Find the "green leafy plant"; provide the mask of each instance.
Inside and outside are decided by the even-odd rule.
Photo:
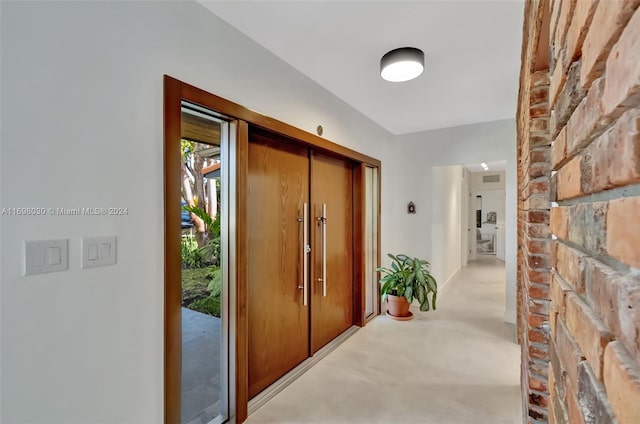
[[[211,238],[219,237],[220,233],[220,225],[219,220],[213,218],[206,212],[202,209],[197,206],[191,206],[185,205],[181,207],[187,211],[194,214],[204,222],[208,233]]]
[[[222,269],[213,266],[202,268],[182,269],[182,306],[203,313],[218,317],[220,316],[222,289]]]
[[[215,265],[220,265],[221,246],[220,243],[220,235],[211,239],[201,248],[199,250],[205,261],[206,262]]]
[[[203,254],[198,247],[196,240],[194,238],[186,236],[181,237],[181,252],[182,268],[188,268],[201,267],[203,264]]]
[[[419,301],[421,311],[436,310],[437,284],[435,279],[430,273],[429,269],[430,265],[428,261],[410,257],[403,254],[397,255],[387,254],[392,259],[391,268],[381,267],[376,270],[384,274],[380,280],[383,299],[385,301],[388,295],[404,296],[410,304],[415,300]],[[429,302],[429,294],[431,294],[431,299]]]
[[[208,264],[219,265],[221,252],[220,251],[221,246],[220,237],[220,223],[219,219],[213,219],[210,215],[200,208],[196,206],[190,206],[186,205],[181,208],[201,218],[205,224],[208,235],[208,239],[204,245],[198,250],[201,257],[201,261]]]

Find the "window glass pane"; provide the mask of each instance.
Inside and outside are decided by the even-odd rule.
[[[182,402],[181,407],[183,424],[201,424],[224,421],[227,416],[227,388],[228,366],[227,345],[228,323],[225,315],[228,296],[226,238],[226,202],[229,123],[194,105],[183,104],[181,128],[181,174],[182,212],[181,216],[182,306]]]

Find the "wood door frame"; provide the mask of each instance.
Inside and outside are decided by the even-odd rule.
[[[353,277],[354,285],[353,290],[354,296],[353,319],[354,325],[362,327],[375,316],[380,314],[382,305],[380,293],[380,284],[376,285],[377,291],[377,310],[367,318],[366,311],[366,290],[365,285],[369,283],[365,281],[366,273],[366,257],[361,254],[357,254],[359,248],[362,252],[366,247],[366,223],[365,214],[357,214],[353,213]],[[378,169],[377,175],[378,179],[377,190],[377,214],[376,267],[381,266],[381,186],[380,182],[381,176],[381,165],[375,166],[365,163],[355,164],[353,170],[353,195],[354,211],[363,211],[366,207],[366,168],[371,166]],[[358,281],[365,283],[357,284]],[[379,272],[378,275],[376,279],[379,279]]]
[[[352,252],[353,262],[353,324],[361,327],[365,325],[366,319],[366,288],[361,284],[357,284],[358,281],[364,281],[366,274],[366,256],[358,253],[358,246],[362,250],[366,243],[366,214],[360,213],[354,213],[352,218],[353,220],[353,248]],[[366,206],[366,192],[364,183],[366,180],[366,164],[362,163],[353,166],[353,211],[364,211]]]
[[[230,374],[230,411],[238,424],[244,422],[248,415],[248,335],[247,302],[247,189],[249,125],[257,126],[303,143],[316,150],[346,158],[358,164],[354,168],[354,211],[364,211],[364,174],[362,166],[367,165],[378,168],[378,196],[381,191],[381,161],[267,116],[188,84],[164,74],[164,172],[164,406],[164,422],[168,424],[179,423],[181,418],[181,293],[180,232],[180,153],[178,148],[181,137],[181,113],[182,101],[188,101],[237,120],[235,162],[230,165],[235,168],[236,197],[235,214],[229,218],[235,220],[236,233],[235,248],[235,303],[229,307],[236,315],[229,321],[236,324],[230,330],[234,336],[229,347],[234,362],[235,374]],[[365,246],[364,231],[358,230],[360,222],[354,219],[354,324],[360,326],[365,325],[364,261],[355,259],[361,257]],[[378,266],[380,262],[381,197],[378,197]]]

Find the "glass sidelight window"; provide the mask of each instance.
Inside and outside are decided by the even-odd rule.
[[[234,124],[217,114],[198,106],[183,101],[181,115],[181,241],[181,287],[182,291],[181,330],[182,337],[181,420],[183,424],[222,423],[229,417],[229,336],[230,252],[229,246],[230,172],[230,142]]]
[[[365,257],[365,279],[366,283],[365,294],[366,299],[365,306],[365,318],[378,313],[378,274],[376,271],[378,264],[378,195],[379,191],[378,184],[378,168],[374,167],[366,166],[365,173]]]

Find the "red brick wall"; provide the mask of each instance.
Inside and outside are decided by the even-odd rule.
[[[520,141],[518,149],[519,176],[518,243],[519,338],[522,347],[521,366],[521,378],[523,398],[523,413],[529,422],[546,422],[548,399],[548,374],[549,352],[548,327],[550,304],[549,284],[551,272],[551,245],[549,224],[550,216],[550,167],[551,145],[549,127],[549,74],[546,70],[533,73],[527,81],[526,106],[521,113],[527,114],[521,118],[527,130]]]
[[[549,91],[549,128],[552,140],[551,163],[553,171],[551,196],[558,204],[550,212],[550,230],[553,235],[551,250],[549,366],[548,373],[548,415],[538,421],[554,423],[603,423],[640,424],[640,42],[640,0],[556,0],[550,2]]]

